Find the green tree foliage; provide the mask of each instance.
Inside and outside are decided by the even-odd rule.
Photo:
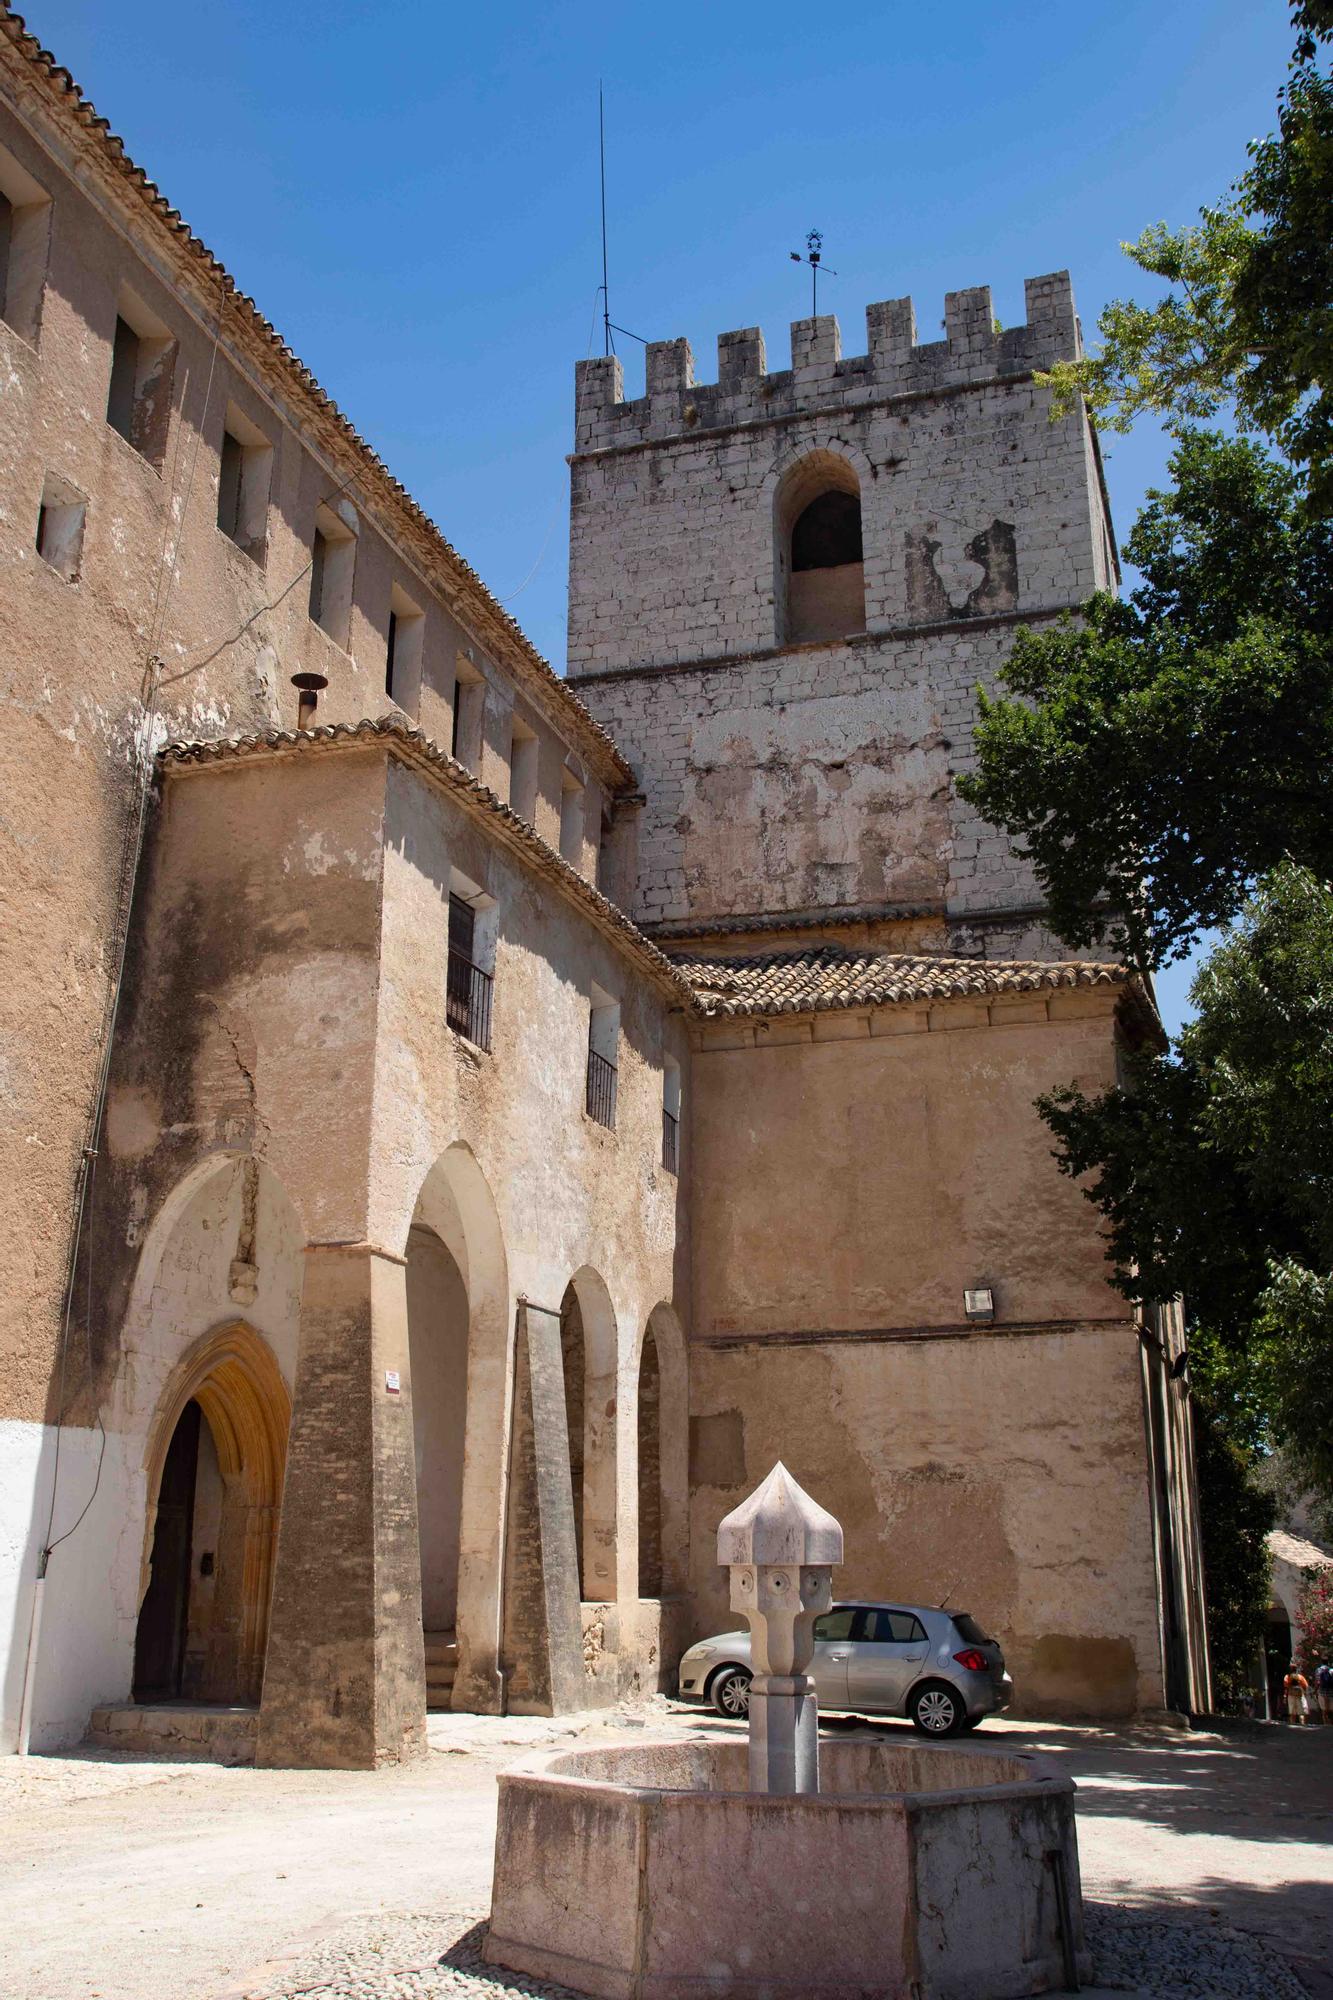
[[[1293,6],[1297,44],[1274,135],[1251,146],[1250,166],[1225,202],[1183,231],[1155,224],[1128,252],[1168,287],[1155,305],[1116,301],[1100,318],[1101,350],[1051,372],[1054,415],[1081,398],[1108,428],[1125,429],[1149,412],[1176,434],[1171,491],[1152,494],[1124,549],[1143,580],[1127,602],[1095,597],[1080,622],[1020,635],[1003,679],[1009,698],[982,703],[977,770],[960,787],[985,815],[1027,845],[1059,932],[1080,947],[1102,940],[1150,965],[1184,954],[1200,931],[1231,919],[1252,883],[1286,854],[1329,875],[1333,817],[1333,564],[1333,87],[1325,60],[1333,28],[1330,0]],[[1198,428],[1223,413],[1249,435],[1229,439]]]
[[[1172,489],[1152,494],[1125,547],[1142,580],[1127,601],[1095,597],[1080,622],[1018,635],[1003,678],[1012,698],[980,701],[977,771],[960,788],[984,815],[1020,839],[1031,856],[1058,933],[1080,947],[1102,941],[1148,965],[1182,954],[1199,931],[1232,917],[1256,877],[1289,855],[1333,875],[1333,525],[1303,514],[1296,475],[1250,442],[1197,433],[1182,437],[1171,459]]]
[[[1115,1281],[1131,1300],[1187,1299],[1215,1671],[1224,1697],[1240,1691],[1266,1588],[1262,1536],[1273,1507],[1250,1477],[1260,1455],[1280,1451],[1288,1479],[1333,1504],[1333,893],[1333,224],[1333,0],[1300,0],[1291,8],[1297,44],[1272,135],[1250,147],[1249,166],[1226,197],[1189,228],[1150,227],[1126,250],[1165,289],[1153,305],[1118,300],[1101,316],[1099,352],[1051,371],[1053,416],[1082,401],[1112,431],[1152,414],[1175,435],[1169,491],[1152,493],[1124,549],[1141,578],[1127,601],[1095,597],[1079,621],[1019,635],[1004,677],[1006,698],[982,702],[977,768],[961,788],[984,815],[1027,846],[1058,932],[1078,947],[1105,941],[1147,968],[1183,955],[1201,931],[1243,917],[1194,984],[1198,1016],[1170,1055],[1140,1054],[1124,1087],[1092,1100],[1072,1088],[1042,1101],[1063,1172],[1081,1176],[1105,1220]],[[1202,428],[1222,417],[1238,436]]]
[[[1207,1405],[1196,1400],[1194,1432],[1214,1701],[1219,1708],[1236,1709],[1253,1686],[1269,1598],[1272,1564],[1265,1537],[1276,1521],[1277,1505],[1273,1497],[1253,1484],[1251,1456],[1233,1441]]]
[[[1241,1448],[1283,1447],[1297,1482],[1333,1492],[1333,1202],[1333,891],[1310,872],[1288,863],[1274,871],[1193,983],[1197,1018],[1182,1030],[1173,1053],[1136,1056],[1126,1085],[1092,1099],[1071,1087],[1040,1100],[1040,1108],[1060,1141],[1059,1166],[1066,1174],[1089,1177],[1083,1192],[1104,1214],[1114,1283],[1134,1301],[1186,1296],[1195,1376],[1218,1422]]]
[[[1289,79],[1278,100],[1278,131],[1250,147],[1250,165],[1220,206],[1203,210],[1198,225],[1174,230],[1159,222],[1124,248],[1137,265],[1169,288],[1154,306],[1116,300],[1098,321],[1102,344],[1098,354],[1056,367],[1050,376],[1058,413],[1084,398],[1095,417],[1110,430],[1126,431],[1141,414],[1154,414],[1174,427],[1208,421],[1224,410],[1275,440],[1286,457],[1305,468],[1313,506],[1325,512],[1333,500],[1333,383],[1327,370],[1333,342],[1333,231],[1333,85],[1318,63],[1333,30],[1333,8],[1320,1],[1292,8],[1298,38]]]
[[[1297,1655],[1299,1668],[1313,1684],[1314,1669],[1322,1662],[1333,1665],[1333,1565],[1307,1572],[1298,1598],[1297,1615],[1303,1632]]]

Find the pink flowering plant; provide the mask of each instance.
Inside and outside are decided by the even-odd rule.
[[[1298,1620],[1302,1630],[1302,1637],[1298,1650],[1298,1666],[1312,1682],[1315,1668],[1323,1661],[1333,1665],[1333,1564],[1306,1572],[1298,1600]]]

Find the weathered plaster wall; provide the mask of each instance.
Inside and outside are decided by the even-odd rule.
[[[1103,1243],[1078,1188],[1054,1171],[1051,1136],[1032,1104],[1039,1092],[1075,1080],[1094,1090],[1114,1081],[1114,1031],[1109,1001],[1083,990],[1000,998],[752,1022],[709,1023],[695,1059],[694,1186],[726,1194],[698,1200],[693,1225],[696,1335],[954,1325],[963,1318],[963,1288],[993,1285],[1001,1322],[1125,1316],[1126,1308],[1108,1284]]]
[[[636,1405],[639,1343],[653,1309],[665,1300],[688,1319],[686,1229],[679,1179],[661,1165],[663,1064],[667,1054],[688,1065],[689,1051],[678,1000],[646,980],[614,944],[417,775],[391,762],[386,797],[384,929],[370,1234],[398,1246],[434,1163],[462,1142],[489,1196],[504,1260],[506,1301],[470,1354],[460,1602],[460,1686],[479,1686],[494,1672],[501,1498],[505,1474],[508,1407],[504,1359],[519,1295],[557,1311],[572,1278],[585,1300],[586,1370],[597,1391],[589,1396],[585,1480],[606,1479],[608,1516],[590,1551],[613,1611],[587,1664],[596,1672],[601,1649],[620,1656],[619,1677],[655,1679],[656,1611],[644,1615],[649,1639],[638,1642]],[[497,907],[491,1051],[481,1051],[443,1026],[441,981],[447,952],[447,890],[453,874],[474,883]],[[588,1116],[584,1105],[589,1017],[594,984],[621,1005],[616,1127],[611,1132]],[[669,1590],[683,1585],[683,1522]],[[676,1482],[683,1496],[683,1449]]]
[[[976,762],[971,746],[978,682],[992,689],[1012,641],[1011,627],[981,626],[926,638],[872,639],[783,650],[740,662],[596,680],[582,692],[640,772],[647,800],[640,818],[640,867],[633,913],[641,923],[683,926],[765,913],[775,919],[901,908],[948,912],[956,925],[997,911],[1028,910],[1007,941],[1003,925],[977,933],[997,955],[1063,955],[1035,919],[1036,883],[1003,834],[966,808],[951,780]]]
[[[167,1377],[195,1328],[242,1316],[268,1337],[293,1389],[293,1424],[273,1611],[289,1692],[272,1695],[288,1752],[308,1711],[333,1756],[339,1702],[360,1716],[376,1762],[423,1701],[405,1249],[414,1220],[454,1249],[471,1308],[458,1626],[465,1699],[494,1699],[500,1609],[496,1589],[508,1435],[512,1329],[518,1294],[557,1304],[571,1275],[597,1273],[610,1302],[609,1351],[590,1370],[602,1398],[589,1441],[610,1472],[608,1615],[584,1672],[604,1688],[657,1680],[660,1610],[638,1605],[635,1394],[641,1333],[654,1309],[682,1294],[688,1272],[679,1179],[661,1167],[662,1060],[690,1058],[671,987],[647,981],[624,949],[496,842],[457,801],[375,743],[184,770],[168,777],[153,832],[110,1103],[95,1249],[101,1278],[93,1390],[132,1457],[129,1485],[89,1519],[82,1546],[98,1545],[113,1583],[115,1634],[80,1638],[82,1673],[55,1693],[63,1616],[75,1630],[80,1612],[54,1562],[49,1600],[63,1605],[40,1667],[41,1729],[47,1741],[81,1730],[92,1702],[127,1692],[143,1543],[143,1445]],[[495,898],[498,941],[492,1053],[478,1051],[444,1024],[448,892],[455,868]],[[623,1006],[616,1131],[590,1121],[582,1106],[592,980]],[[685,1581],[685,1352],[673,1317],[675,1510],[674,1589]],[[262,1159],[253,1296],[235,1305],[245,1179],[236,1151]],[[187,1196],[191,1250],[164,1275],[154,1246]]]
[[[686,342],[650,345],[647,396],[625,403],[617,361],[580,363],[571,512],[570,669],[583,696],[635,764],[646,794],[636,915],[648,922],[916,905],[964,913],[1034,906],[1035,885],[1002,836],[962,807],[949,780],[970,764],[976,683],[993,686],[1019,620],[1076,606],[1115,574],[1094,443],[1081,413],[1052,426],[1047,395],[1030,372],[1078,351],[1079,336],[1067,274],[1028,281],[1028,323],[995,335],[988,289],[949,295],[946,341],[916,347],[910,301],[868,308],[868,354],[843,360],[833,318],[795,323],[790,371],[767,373],[758,330],[720,337],[718,383],[696,385]],[[866,611],[845,640],[798,646],[785,641],[787,489],[818,490],[821,464],[860,489]]]
[[[515,713],[539,738],[538,830],[557,839],[563,769],[570,763],[586,785],[585,873],[594,871],[602,801],[615,765],[543,676],[478,639],[459,585],[418,524],[388,506],[339,426],[293,379],[166,223],[156,224],[104,156],[101,136],[58,114],[7,38],[0,37],[0,144],[50,197],[44,286],[31,339],[0,320],[0,457],[7,471],[0,501],[0,585],[5,607],[5,810],[0,825],[0,1171],[17,1195],[0,1218],[0,1290],[11,1304],[10,1332],[0,1347],[0,1413],[47,1420],[72,1182],[96,1064],[123,826],[131,808],[131,750],[149,653],[164,660],[155,737],[214,736],[295,721],[294,670],[319,670],[330,680],[319,711],[330,720],[393,711],[383,683],[391,589],[400,586],[425,614],[420,675],[401,690],[404,703],[447,746],[460,658],[486,687],[477,758],[488,781],[507,789],[511,719]],[[125,287],[170,332],[176,347],[161,462],[146,459],[105,421],[112,338]],[[271,441],[274,455],[262,562],[245,553],[217,526],[220,449],[230,407]],[[309,619],[309,563],[316,508],[322,500],[350,509],[359,527],[352,611],[346,648]],[[54,473],[87,502],[80,567],[71,581],[42,559],[34,544],[46,476]]]
[[[699,1631],[731,1629],[724,1575],[714,1567],[716,1524],[780,1459],[843,1523],[848,1558],[834,1581],[839,1591],[968,1609],[1001,1641],[1016,1685],[1015,1712],[1120,1714],[1161,1706],[1163,1695],[1135,1333],[1128,1323],[1004,1337],[996,1334],[862,1343],[836,1339],[817,1345],[694,1346],[691,1357],[694,1596]]]
[[[1121,1712],[1162,1703],[1149,1481],[1136,1327],[1108,1283],[1102,1245],[1078,1189],[1053,1171],[1050,1136],[1032,1105],[1039,1091],[1073,1079],[1094,1090],[1114,1077],[1114,1025],[1109,1002],[1094,993],[1059,993],[1002,1000],[710,1027],[695,1058],[694,1185],[716,1191],[694,1214],[695,1321],[691,1363],[694,1592],[704,1630],[729,1622],[709,1532],[778,1457],[844,1522],[848,1555],[838,1589],[967,1607],[1002,1638],[1027,1712]],[[962,1293],[984,1285],[994,1289],[996,1324],[969,1328]]]

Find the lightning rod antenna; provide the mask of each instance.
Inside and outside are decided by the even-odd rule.
[[[599,150],[601,214],[602,283],[600,289],[603,302],[604,352],[607,357],[615,353],[613,334],[618,333],[646,345],[643,337],[613,321],[610,317],[608,267],[604,100],[603,84],[599,79]]]
[[[604,333],[604,353],[607,357],[613,352],[609,307],[606,201],[604,102],[603,83],[599,78],[599,150],[601,218],[602,286]]]

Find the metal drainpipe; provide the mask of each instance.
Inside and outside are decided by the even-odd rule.
[[[511,1484],[513,1475],[514,1439],[516,1420],[518,1351],[519,1332],[526,1333],[526,1313],[537,1311],[559,1320],[562,1316],[559,1310],[544,1306],[520,1294],[516,1306],[513,1350],[510,1358],[508,1447],[503,1486],[501,1514],[496,1669],[500,1684],[501,1716],[508,1716],[508,1683],[503,1661],[503,1643],[505,1624],[508,1538]]]

